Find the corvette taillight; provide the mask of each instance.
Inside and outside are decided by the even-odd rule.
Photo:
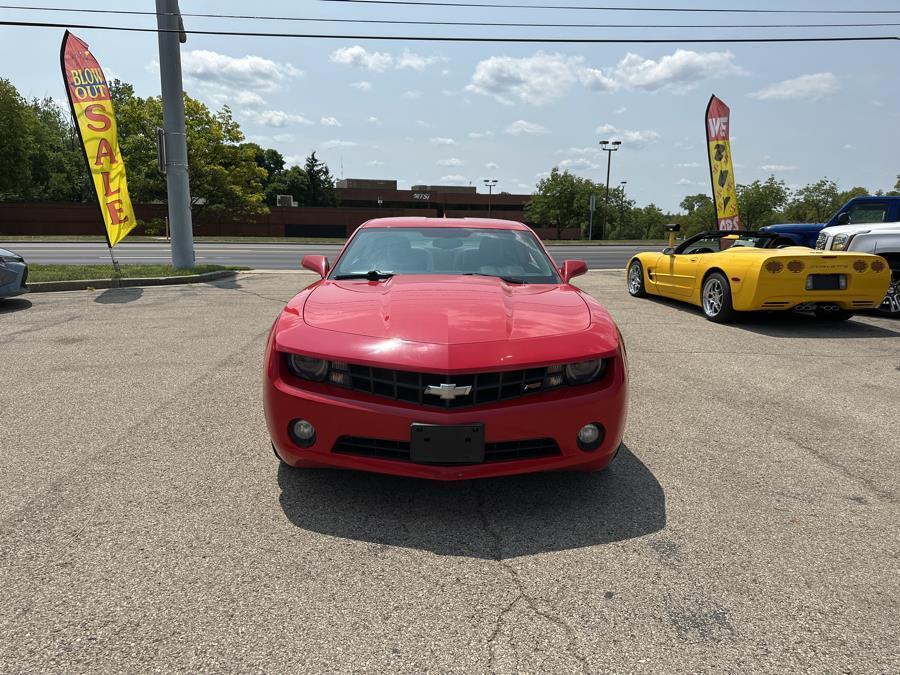
[[[871,271],[878,273],[884,271],[885,267],[885,263],[879,260],[871,262]]]
[[[783,264],[777,260],[769,260],[765,265],[766,271],[774,274],[781,272],[784,268]]]
[[[787,264],[787,268],[790,272],[795,273],[800,273],[805,269],[805,265],[801,261],[797,260],[792,260]]]
[[[862,260],[858,260],[853,263],[853,267],[856,272],[861,273],[865,272],[868,268],[868,264]]]

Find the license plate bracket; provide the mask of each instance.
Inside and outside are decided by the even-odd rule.
[[[845,275],[839,274],[810,274],[807,278],[807,290],[825,290],[829,291],[836,290],[842,290],[846,289],[846,279]]]
[[[463,425],[434,425],[414,423],[410,428],[410,458],[413,463],[434,464],[481,464],[485,458],[484,424],[478,423]]]

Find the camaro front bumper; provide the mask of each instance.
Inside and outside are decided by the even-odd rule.
[[[526,396],[497,404],[450,410],[431,409],[323,385],[299,383],[280,374],[276,357],[268,363],[263,393],[268,427],[274,448],[284,461],[293,466],[342,468],[441,480],[456,480],[555,470],[600,470],[610,462],[621,444],[627,405],[626,367],[619,356],[599,383]],[[485,443],[502,451],[479,464],[420,464],[407,459],[412,424],[439,425],[484,424]],[[295,419],[306,419],[316,428],[315,442],[309,447],[300,447],[289,435],[289,425]],[[591,451],[581,450],[577,440],[578,429],[589,423],[603,425],[604,437],[598,448]],[[503,448],[529,447],[541,456],[517,457]],[[362,447],[391,449],[388,453],[365,453],[357,452]],[[546,452],[552,446],[556,452]]]

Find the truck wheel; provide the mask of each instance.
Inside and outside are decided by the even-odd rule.
[[[886,295],[882,303],[878,309],[879,313],[889,316],[896,317],[900,316],[900,270],[894,270],[892,273],[891,282]]]
[[[628,291],[631,296],[641,298],[646,296],[646,291],[644,281],[644,274],[641,262],[634,260],[629,267],[628,276]]]
[[[708,276],[704,282],[701,295],[702,308],[707,319],[719,323],[726,323],[731,321],[735,316],[729,282],[722,274],[715,272]]]

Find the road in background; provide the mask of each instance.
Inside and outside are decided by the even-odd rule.
[[[335,244],[255,244],[195,243],[197,263],[205,264],[245,266],[258,269],[299,269],[302,256],[310,254],[324,254],[333,260],[342,246]],[[110,260],[105,244],[84,242],[10,242],[9,246],[32,264],[102,264]],[[601,246],[560,245],[547,247],[558,264],[567,259],[580,259],[586,261],[590,269],[624,268],[629,258],[637,252],[647,250],[663,250],[659,245],[607,245]],[[121,264],[165,264],[171,261],[170,245],[165,242],[153,243],[122,243],[114,249]]]

